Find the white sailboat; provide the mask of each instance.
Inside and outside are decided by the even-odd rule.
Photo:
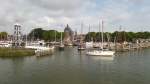
[[[87,55],[96,56],[113,56],[115,52],[114,51],[110,51],[106,50],[108,51],[100,50],[95,50],[87,52]]]
[[[91,48],[93,48],[93,39],[91,42],[91,39],[90,34],[89,35],[89,41],[85,43],[86,47],[86,49]],[[89,33],[90,33],[90,25],[89,26]]]
[[[103,48],[103,41],[104,43],[103,38],[103,22],[102,20],[102,25],[101,30],[102,34],[101,32],[102,36],[101,34],[102,38],[102,43],[101,48],[103,49],[99,50],[101,49],[97,50],[89,51],[86,53],[87,55],[96,56],[113,56],[115,53],[115,51],[105,50]]]

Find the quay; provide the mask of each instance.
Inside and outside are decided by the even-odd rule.
[[[18,48],[0,48],[0,57],[19,57],[30,56],[34,56],[35,54],[34,50],[32,49]]]

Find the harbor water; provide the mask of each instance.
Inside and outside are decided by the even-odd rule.
[[[67,48],[66,48],[62,51],[57,50],[52,54],[54,55],[39,57],[33,56],[29,57],[11,58],[0,58],[0,84],[149,84],[150,82],[150,49],[146,49],[127,52],[119,53],[116,54],[115,57],[107,57],[93,56],[89,56],[85,55],[85,51],[79,52],[76,47],[69,47]]]

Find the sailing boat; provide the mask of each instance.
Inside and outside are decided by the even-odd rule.
[[[86,42],[86,48],[93,48],[93,39],[91,42],[90,31],[90,24],[89,26],[89,33],[88,42]]]
[[[85,50],[85,44],[84,46],[82,36],[83,26],[83,22],[81,25],[81,31],[80,38],[80,42],[78,46],[78,50]]]
[[[62,31],[61,34],[61,40],[60,44],[59,49],[62,50],[64,49],[64,45],[62,41]]]
[[[102,38],[102,42],[101,49],[102,47],[101,51],[99,48],[99,50],[89,51],[86,53],[87,55],[96,56],[112,56],[116,53],[114,51],[106,50],[104,50],[103,45],[104,41],[103,43],[104,39],[103,41],[103,22],[102,20],[102,25],[101,30],[102,34],[101,32],[102,36],[101,34]]]

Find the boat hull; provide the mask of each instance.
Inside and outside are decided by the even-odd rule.
[[[64,47],[61,47],[60,45],[59,50],[64,50]]]
[[[85,50],[85,48],[78,48],[78,50]]]
[[[91,51],[86,53],[88,54],[86,55],[97,56],[112,56],[116,53],[113,51]]]

